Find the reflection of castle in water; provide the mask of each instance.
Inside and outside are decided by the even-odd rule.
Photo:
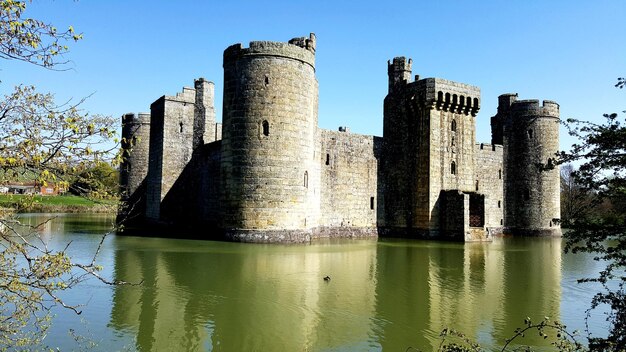
[[[429,350],[436,346],[439,332],[443,327],[454,327],[486,345],[503,343],[527,315],[539,321],[545,314],[558,320],[560,299],[560,239],[500,242],[491,245],[412,242],[352,242],[348,245],[293,247],[252,246],[228,243],[171,241],[141,239],[141,251],[136,238],[116,238],[115,279],[143,282],[142,286],[116,286],[111,318],[111,325],[118,330],[133,331],[137,334],[137,348],[141,350],[318,350],[328,348],[341,348],[363,350],[404,350],[409,346]],[[332,277],[330,283],[321,279],[326,273]],[[538,339],[527,343],[542,344]]]
[[[208,349],[228,351],[269,350],[262,346],[272,346],[271,350],[299,350],[307,346],[333,346],[344,343],[354,344],[367,339],[369,328],[368,318],[373,315],[375,299],[375,253],[371,245],[353,247],[347,252],[325,251],[305,252],[306,248],[251,248],[229,245],[218,245],[217,252],[213,246],[209,255],[205,252],[194,252],[191,246],[180,248],[179,252],[118,250],[115,261],[115,278],[137,282],[144,281],[141,287],[116,287],[111,322],[115,328],[136,330],[138,350],[170,350],[174,349],[197,350]],[[334,273],[330,283],[325,282],[318,274]],[[335,269],[352,267],[349,272]],[[119,239],[126,244],[133,239]],[[344,314],[347,309],[351,315]],[[352,314],[360,316],[357,320]]]

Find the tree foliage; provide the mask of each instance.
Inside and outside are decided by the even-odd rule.
[[[92,115],[81,110],[80,105],[84,99],[77,102],[56,103],[52,94],[38,92],[33,86],[20,85],[0,100],[0,184],[17,179],[45,185],[52,182],[66,186],[83,171],[112,156],[111,151],[118,148],[114,144],[115,119],[108,116]],[[90,263],[76,263],[69,258],[65,250],[56,251],[49,248],[38,232],[42,224],[26,225],[10,210],[0,209],[0,350],[13,349],[29,349],[42,343],[50,323],[50,308],[57,304],[80,313],[78,306],[67,303],[60,298],[59,293],[75,286],[88,277],[95,277],[106,281],[98,275],[100,268],[95,261],[99,248]],[[59,31],[52,25],[39,20],[24,17],[27,1],[0,0],[0,58],[7,60],[18,60],[50,69],[57,69],[67,62],[62,56],[68,52],[67,43],[80,40],[82,35],[75,33],[72,27],[64,31]]]
[[[577,181],[577,169],[571,164],[561,165],[560,173],[561,181],[560,203],[561,207],[561,220],[563,228],[569,228],[575,220],[583,217],[602,216],[602,210],[607,206],[599,201],[595,194],[590,192]]]
[[[82,40],[82,34],[76,33],[71,25],[67,30],[59,31],[55,26],[33,18],[25,18],[24,13],[27,6],[27,1],[5,0],[0,0],[0,58],[19,60],[48,68],[55,68],[68,62],[62,58],[69,50],[67,43]]]
[[[595,260],[606,264],[605,268],[595,277],[579,279],[583,282],[597,282],[604,288],[593,297],[589,314],[596,308],[606,304],[610,309],[605,319],[611,325],[607,336],[589,336],[590,347],[594,350],[603,351],[626,351],[626,222],[626,129],[623,116],[614,113],[604,115],[604,121],[600,123],[568,119],[569,134],[579,139],[578,143],[574,144],[569,152],[560,152],[561,163],[582,162],[578,170],[572,173],[572,177],[585,195],[593,195],[593,206],[603,206],[601,215],[590,213],[572,219],[570,226],[571,230],[566,233],[565,251],[593,253]]]
[[[84,170],[78,173],[78,174],[70,185],[69,191],[73,194],[80,195],[87,195],[91,198],[97,199],[102,198],[107,198],[117,196],[119,191],[119,171],[111,165],[111,163],[103,161],[97,161],[95,164],[87,166]]]
[[[15,179],[20,174],[35,174],[38,182],[45,185],[47,182],[68,183],[66,175],[74,174],[81,166],[95,159],[101,159],[110,155],[111,149],[105,150],[99,149],[114,136],[115,119],[108,116],[92,115],[79,110],[80,101],[76,104],[55,104],[53,95],[40,93],[31,86],[17,86],[13,92],[0,101],[0,168],[3,172],[0,181]]]
[[[548,341],[557,351],[566,352],[571,352],[575,351],[582,352],[589,350],[577,340],[577,332],[569,332],[566,326],[558,321],[554,321],[547,317],[537,323],[532,321],[528,316],[524,321],[524,325],[516,329],[513,333],[497,351],[503,352],[508,351],[523,351],[530,352],[535,350],[532,347],[523,345],[514,345],[527,335],[535,333],[540,337]],[[481,352],[486,351],[481,345],[473,341],[464,334],[454,329],[446,328],[440,332],[440,342],[435,352]],[[408,347],[405,352],[421,352],[418,348]]]
[[[66,253],[67,248],[62,251],[54,251],[39,237],[38,232],[46,223],[26,225],[17,218],[5,215],[0,221],[0,235],[1,239],[0,264],[0,350],[11,348],[30,349],[41,344],[51,321],[50,308],[54,305],[62,306],[80,314],[79,306],[66,304],[59,296],[59,292],[73,288],[88,277],[96,277],[106,281],[97,274],[102,268],[96,264],[96,258],[100,248],[95,253],[91,262],[84,264],[72,262]]]

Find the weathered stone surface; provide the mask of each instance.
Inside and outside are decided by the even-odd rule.
[[[542,106],[538,100],[513,100],[508,109],[502,109],[505,115],[503,121],[504,153],[504,233],[544,236],[549,235],[560,235],[560,174],[558,166],[550,168],[559,149],[559,104],[544,99]]]
[[[380,146],[377,137],[324,130],[320,130],[321,153],[319,158],[321,170],[321,212],[320,225],[330,228],[376,228],[378,215],[378,159]]]
[[[175,96],[163,96],[151,105],[151,116],[124,116],[124,138],[138,141],[122,170],[122,189],[146,198],[145,217],[152,228],[167,235],[169,224],[202,238],[269,243],[305,243],[318,238],[387,236],[437,238],[459,241],[486,241],[503,232],[526,235],[559,235],[558,169],[540,173],[539,164],[548,164],[558,147],[558,104],[548,101],[516,101],[517,94],[500,95],[498,114],[492,118],[492,144],[477,144],[475,134],[476,116],[480,108],[480,91],[478,87],[437,78],[411,79],[411,59],[399,57],[388,63],[389,92],[384,101],[384,138],[354,134],[344,125],[334,132],[318,128],[318,83],[315,76],[316,37],[312,34],[307,38],[295,38],[286,43],[255,41],[245,48],[239,43],[224,51],[224,95],[223,124],[215,121],[213,84],[201,78]]]

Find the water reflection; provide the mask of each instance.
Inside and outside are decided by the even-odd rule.
[[[306,246],[276,246],[121,237],[115,239],[114,278],[122,280],[144,283],[139,286],[124,286],[115,288],[111,318],[112,328],[136,334],[136,348],[140,350],[213,350],[217,351],[258,350],[403,350],[411,346],[427,351],[437,348],[439,331],[444,327],[455,327],[486,346],[502,344],[528,315],[538,321],[546,315],[559,320],[561,261],[561,239],[507,239],[488,244],[465,244],[405,241],[354,241]],[[532,336],[525,343],[546,345],[542,339]],[[331,277],[330,282],[321,279],[327,275]]]
[[[456,328],[484,346],[502,345],[507,338],[511,337],[515,328],[520,327],[527,316],[538,322],[546,315],[559,320],[561,239],[507,239],[488,244],[465,244],[422,242],[413,243],[401,242],[382,242],[378,249],[377,319],[384,322],[378,332],[383,350],[402,350],[411,346],[427,351],[436,349],[440,341],[437,334],[445,327]],[[537,346],[546,345],[550,342],[531,335],[521,342]]]
[[[197,350],[208,349],[229,351],[246,350],[296,350],[343,346],[352,349],[368,339],[369,319],[373,314],[375,299],[375,242],[355,243],[347,249],[343,247],[318,245],[313,248],[298,246],[270,246],[223,243],[119,238],[115,258],[115,278],[138,282],[143,280],[142,287],[118,287],[115,292],[111,323],[118,330],[136,330],[138,350],[170,350],[174,349]],[[328,283],[321,278],[328,274],[332,279]],[[150,248],[150,244],[157,244],[160,248]]]

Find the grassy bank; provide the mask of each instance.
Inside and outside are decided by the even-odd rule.
[[[0,207],[13,209],[18,212],[24,213],[29,212],[41,213],[45,212],[58,213],[78,213],[82,212],[99,213],[115,213],[117,210],[117,200],[94,200],[83,197],[69,195],[51,196],[15,195],[8,195],[4,194],[0,196]]]

